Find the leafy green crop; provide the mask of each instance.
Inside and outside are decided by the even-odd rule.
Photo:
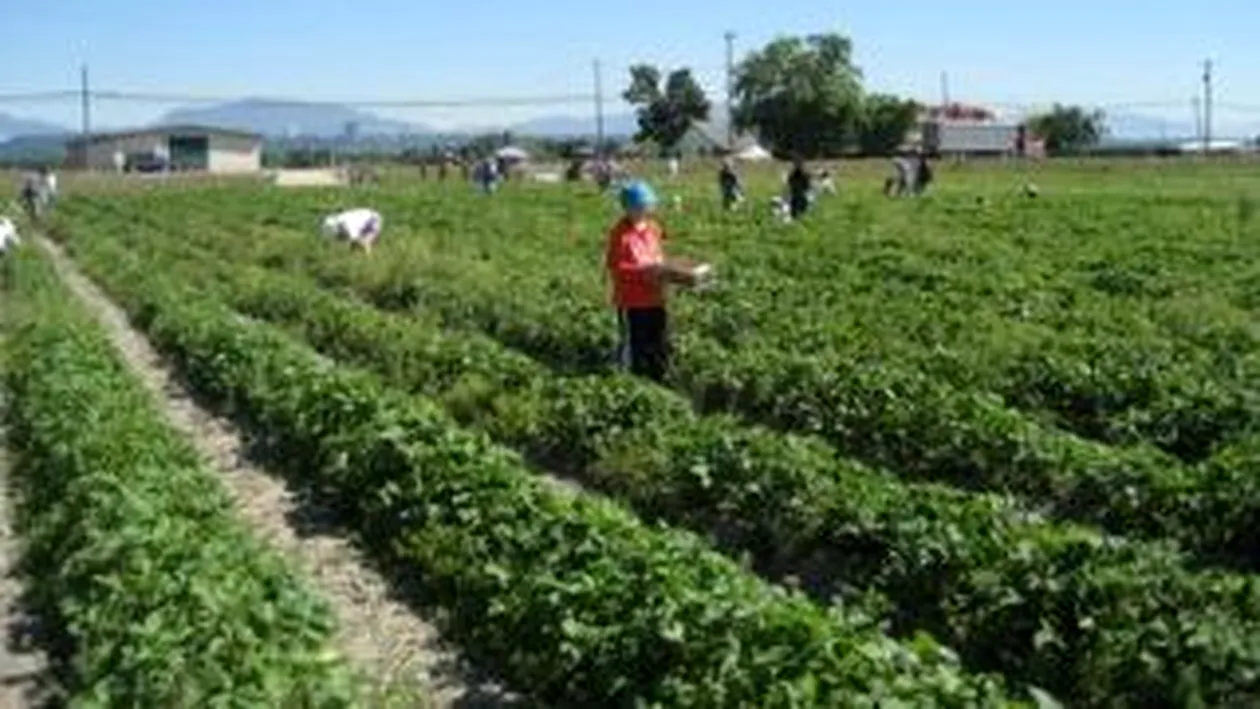
[[[570,473],[630,503],[639,514],[714,532],[723,548],[752,554],[762,571],[780,576],[795,574],[820,597],[878,589],[895,605],[893,619],[898,630],[925,630],[954,646],[968,663],[1046,688],[1074,704],[1100,705],[1126,696],[1131,703],[1169,702],[1178,696],[1199,696],[1211,703],[1257,691],[1239,668],[1260,663],[1246,639],[1260,630],[1260,596],[1246,578],[1188,572],[1181,557],[1157,546],[1106,540],[1084,530],[1020,522],[1018,512],[997,501],[927,486],[909,486],[836,458],[833,452],[808,441],[743,427],[730,420],[696,418],[683,401],[655,387],[624,378],[563,378],[480,337],[442,331],[320,291],[304,280],[224,261],[159,236],[135,243],[147,267],[210,289],[249,315],[280,322],[327,354],[363,365],[421,395],[439,397],[462,421],[476,425],[544,465]],[[116,263],[128,256],[107,240],[75,241],[76,249],[89,263]],[[1149,654],[1149,670],[1137,671],[1124,658]],[[1193,668],[1213,680],[1186,679],[1181,668]]]
[[[1112,447],[1049,427],[1007,406],[1001,397],[983,390],[960,389],[932,372],[858,350],[853,355],[825,357],[779,349],[772,344],[743,340],[738,347],[722,346],[717,339],[683,333],[676,386],[709,412],[730,412],[783,429],[815,435],[833,444],[841,453],[890,470],[905,478],[935,480],[970,489],[1017,493],[1046,515],[1084,522],[1127,536],[1174,540],[1207,562],[1254,568],[1260,560],[1260,496],[1254,495],[1256,477],[1248,471],[1217,466],[1190,467],[1151,446]],[[308,272],[326,285],[346,287],[378,306],[391,309],[414,305],[456,327],[482,331],[545,362],[579,370],[608,365],[610,315],[600,312],[557,313],[559,305],[572,300],[550,271],[483,272],[478,261],[425,278],[420,265],[386,258],[373,262],[341,258],[339,251],[303,236],[214,226],[179,237],[225,256]],[[130,219],[115,223],[107,219],[94,222],[90,233],[141,231]],[[174,229],[157,208],[148,217],[164,235]],[[191,217],[174,202],[157,202],[182,221]]]
[[[556,492],[527,473],[516,456],[460,429],[431,403],[382,389],[371,376],[330,367],[291,341],[240,321],[229,311],[196,296],[136,258],[111,262],[84,260],[201,393],[235,414],[268,443],[273,460],[311,487],[334,494],[377,551],[394,562],[413,567],[430,600],[448,611],[450,633],[473,657],[542,701],[569,706],[950,706],[1010,706],[997,679],[961,673],[950,654],[925,635],[902,644],[890,640],[855,608],[822,610],[803,598],[761,583],[687,534],[649,528],[608,502]]]
[[[224,492],[189,447],[160,418],[146,392],[123,367],[102,334],[61,289],[50,266],[29,253],[4,258],[12,273],[5,305],[21,313],[22,324],[6,343],[9,444],[16,456],[13,479],[19,501],[15,525],[25,544],[22,566],[33,607],[59,637],[55,651],[67,704],[79,707],[351,707],[354,689],[343,661],[327,649],[333,625],[329,609],[241,527]]]

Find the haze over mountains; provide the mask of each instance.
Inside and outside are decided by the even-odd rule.
[[[245,99],[223,104],[177,108],[153,121],[153,125],[198,124],[252,131],[274,138],[297,136],[335,138],[345,135],[347,124],[355,124],[358,135],[390,138],[467,135],[506,130],[516,135],[555,138],[593,135],[594,119],[589,115],[546,115],[507,126],[468,126],[451,129],[441,129],[380,116],[368,111],[335,104],[272,101],[260,99]],[[1128,113],[1118,113],[1107,117],[1110,138],[1123,140],[1177,139],[1195,135],[1195,127],[1190,120],[1172,120],[1156,116]],[[18,137],[63,135],[74,129],[44,121],[0,113],[0,143]],[[612,112],[605,116],[605,133],[610,136],[628,137],[636,131],[636,120],[630,112]],[[1221,119],[1214,133],[1221,136],[1245,137],[1260,133],[1260,125],[1249,125],[1251,121],[1233,124]]]

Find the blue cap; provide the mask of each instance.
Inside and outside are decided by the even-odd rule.
[[[641,181],[635,181],[626,185],[621,189],[620,200],[623,207],[627,210],[641,210],[653,207],[657,204],[657,196],[649,185]]]

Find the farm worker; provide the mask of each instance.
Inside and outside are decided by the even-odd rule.
[[[489,194],[493,193],[497,187],[498,173],[494,160],[488,156],[477,165],[475,176],[476,181],[480,184],[484,193]]]
[[[46,206],[51,206],[56,199],[58,194],[58,179],[56,173],[46,166],[41,169],[42,182],[41,189]]]
[[[660,382],[664,380],[669,365],[670,353],[665,302],[663,228],[651,215],[657,203],[656,193],[646,183],[634,181],[622,187],[619,195],[624,214],[613,226],[608,235],[605,261],[612,283],[612,299],[618,313],[622,357],[632,373]]]
[[[925,188],[933,179],[931,169],[924,154],[920,152],[910,156],[900,156],[894,159],[895,174],[885,181],[885,194],[889,196],[901,196],[907,194],[917,195],[922,193]]]
[[[917,165],[912,164],[910,160],[906,155],[896,157],[893,161],[894,175],[886,179],[884,191],[886,196],[899,196],[916,191],[916,187],[918,174]]]
[[[27,172],[23,177],[22,186],[20,192],[20,200],[30,219],[34,220],[39,218],[42,205],[42,179]]]
[[[9,250],[17,247],[21,243],[16,226],[10,218],[6,217],[0,216],[0,256],[6,254]]]
[[[322,233],[327,237],[347,240],[352,248],[358,247],[369,253],[380,235],[383,225],[382,217],[376,210],[363,208],[357,208],[336,213],[325,217],[322,224]]]
[[[933,173],[925,153],[919,152],[917,159],[916,174],[916,193],[921,194],[930,185],[934,178]]]
[[[680,163],[679,158],[675,155],[671,155],[668,161],[668,171],[671,178],[675,178],[679,175],[680,169]]]
[[[799,219],[808,209],[810,204],[810,195],[812,187],[812,179],[802,160],[799,158],[794,161],[794,167],[787,179],[789,209],[793,220]]]
[[[830,169],[823,169],[819,175],[819,183],[817,189],[817,194],[824,194],[833,195],[837,192]]]
[[[743,200],[743,192],[739,177],[735,171],[732,162],[728,159],[723,161],[718,178],[720,191],[724,208],[732,209]]]

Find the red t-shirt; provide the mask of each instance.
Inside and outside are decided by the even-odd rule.
[[[646,268],[663,262],[662,242],[664,238],[663,230],[655,220],[649,219],[637,225],[628,218],[621,218],[609,232],[606,253],[606,265],[613,284],[612,300],[615,307],[623,309],[659,307],[664,304],[664,287],[649,275]]]

